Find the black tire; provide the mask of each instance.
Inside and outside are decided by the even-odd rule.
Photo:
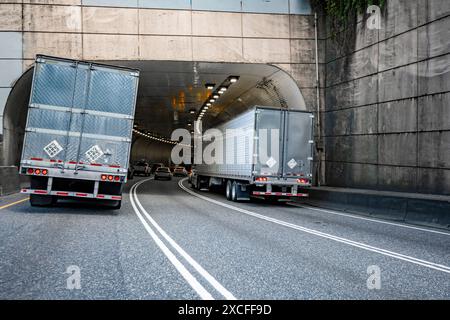
[[[236,182],[237,181],[233,181],[232,185],[231,186],[231,201],[235,202],[237,201],[238,185]]]
[[[121,206],[122,200],[116,200],[112,201],[112,208],[113,210],[117,210],[121,208]]]
[[[195,181],[195,188],[196,190],[200,190],[200,177],[197,177]]]
[[[30,197],[30,205],[33,206],[40,207],[51,206],[54,202],[54,197],[50,195],[41,195],[31,194]]]
[[[232,181],[230,180],[228,180],[226,184],[225,192],[226,198],[227,200],[231,201],[231,195]]]

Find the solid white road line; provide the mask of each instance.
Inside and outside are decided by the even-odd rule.
[[[137,204],[141,211],[152,225],[175,250],[196,270],[202,277],[222,295],[228,300],[236,300],[232,293],[230,292],[222,285],[197,262],[184,250],[166,233],[148,213],[145,209],[141,204],[137,196],[137,189],[143,182],[150,180],[148,179],[140,182],[136,184],[136,186],[133,190],[133,194],[135,198]]]
[[[280,220],[259,214],[231,205],[224,203],[199,194],[185,187],[182,183],[185,179],[179,181],[180,188],[196,197],[229,209],[234,210],[259,219],[267,221],[290,228],[331,240],[373,252],[405,261],[450,274],[450,267],[401,254],[391,251],[379,248],[362,243],[314,230]]]
[[[139,219],[144,226],[146,230],[153,239],[157,245],[164,254],[174,266],[181,275],[203,300],[215,300],[212,296],[197,280],[186,268],[176,257],[155,233],[142,216],[139,211],[134,201],[132,193],[135,189],[136,183],[130,190],[130,200],[133,208]]]
[[[368,221],[383,224],[389,225],[406,228],[415,230],[427,232],[443,235],[450,236],[450,233],[431,229],[413,226],[408,225],[399,223],[385,221],[377,219],[364,217],[356,215],[339,212],[326,209],[317,208],[309,205],[301,204],[290,202],[289,205],[293,206],[317,211],[346,217],[356,219]]]

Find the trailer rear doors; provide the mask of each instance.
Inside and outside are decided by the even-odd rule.
[[[61,167],[72,168],[76,167],[85,170],[100,171],[102,166],[113,166],[126,171],[128,166],[138,81],[138,71],[134,70],[42,56],[38,56],[36,61],[29,107],[24,145],[22,156],[22,164],[36,164],[35,161],[58,163]]]
[[[312,150],[313,118],[310,112],[281,110],[277,109],[261,108],[257,108],[255,122],[255,140],[256,140],[254,152],[254,175],[277,177],[281,178],[302,177],[308,177],[311,172]]]

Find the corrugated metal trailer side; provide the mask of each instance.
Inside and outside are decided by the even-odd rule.
[[[223,144],[223,163],[212,163],[204,162],[196,166],[191,181],[194,187],[200,189],[217,185],[225,187],[227,198],[238,200],[248,199],[250,195],[257,196],[274,196],[281,197],[308,196],[297,192],[297,186],[307,187],[311,185],[312,174],[313,130],[313,117],[310,112],[276,109],[268,107],[255,106],[254,108],[217,127],[223,135],[218,144],[215,140],[216,149],[220,149],[220,145]],[[210,142],[206,141],[204,148],[206,151]],[[229,135],[227,130],[234,131]]]

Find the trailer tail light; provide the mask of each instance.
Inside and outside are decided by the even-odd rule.
[[[268,181],[267,177],[258,177],[257,176],[256,181],[260,182],[264,182]]]
[[[120,176],[115,176],[114,179],[115,181],[119,181],[120,180]]]
[[[34,172],[35,171],[31,168],[28,168],[27,171],[28,174],[33,174]]]
[[[39,169],[35,169],[34,173],[37,175],[40,175],[41,174],[41,170]]]
[[[107,175],[101,175],[101,180],[103,181],[107,180]]]
[[[48,170],[47,169],[43,169],[42,172],[43,175],[47,175],[48,174]]]
[[[301,184],[309,184],[309,180],[304,178],[299,178],[301,179],[297,179],[297,182]]]
[[[114,177],[111,175],[109,175],[108,178],[109,181],[113,181]]]

